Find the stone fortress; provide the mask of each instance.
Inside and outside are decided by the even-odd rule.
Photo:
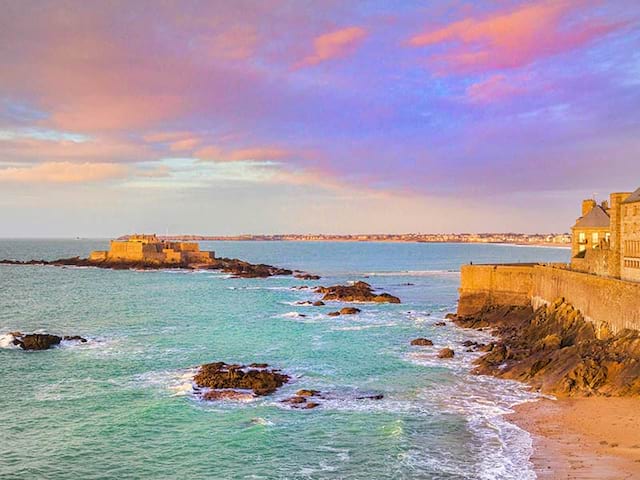
[[[124,240],[111,240],[109,251],[92,251],[88,260],[95,262],[110,262],[158,264],[188,264],[209,263],[216,258],[213,251],[200,251],[198,244],[193,242],[173,242],[161,240],[154,234],[136,234],[128,237]]]
[[[486,307],[495,305],[518,306],[531,305],[534,309],[562,298],[578,309],[585,319],[594,323],[598,334],[604,336],[626,329],[640,330],[640,188],[634,192],[613,193],[608,201],[597,204],[595,200],[583,200],[581,215],[572,228],[572,250],[570,263],[530,264],[465,265],[461,267],[461,279],[458,315],[474,315]]]
[[[572,228],[572,250],[571,269],[582,272],[625,280],[640,282],[640,188],[634,192],[616,193],[610,194],[610,201],[605,201],[598,205],[595,200],[584,200],[582,206],[582,215]]]

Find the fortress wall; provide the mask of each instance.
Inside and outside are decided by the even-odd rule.
[[[532,298],[534,306],[543,303],[549,303],[562,296],[583,314],[586,319],[591,321],[599,328],[605,326],[615,333],[626,328],[640,330],[640,283],[636,283],[578,272],[554,268],[547,266],[539,265],[534,267],[534,288]]]
[[[458,315],[470,315],[478,312],[486,305],[528,305],[531,300],[534,282],[533,275],[534,275],[533,264],[518,264],[508,265],[465,265],[461,267],[461,278],[460,297],[458,309]]]
[[[583,314],[584,318],[593,322],[599,331],[609,330],[615,333],[625,328],[640,330],[640,283],[631,282],[573,271],[559,266],[522,264],[523,265],[466,265],[461,268],[461,282],[458,315],[472,315],[488,305],[531,305],[535,308],[563,297]]]

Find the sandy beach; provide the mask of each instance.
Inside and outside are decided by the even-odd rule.
[[[550,400],[546,399],[517,406],[514,414],[509,416],[510,420],[533,435],[534,454],[531,459],[540,479],[559,480],[569,479],[576,480],[590,479],[607,480],[640,479],[640,398],[610,398],[598,397],[594,398]]]

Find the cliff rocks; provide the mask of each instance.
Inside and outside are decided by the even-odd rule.
[[[483,348],[487,353],[476,361],[475,372],[524,381],[543,392],[561,396],[631,396],[640,395],[640,331],[624,330],[615,335],[602,339],[597,338],[594,325],[583,318],[579,311],[561,298],[549,305],[541,307],[534,312],[530,307],[513,307],[495,306],[486,308],[477,315],[454,318],[458,325],[471,328],[491,328],[500,340]]]

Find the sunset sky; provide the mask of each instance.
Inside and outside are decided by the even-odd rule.
[[[640,186],[640,1],[568,1],[330,1],[48,1],[0,0],[0,237],[41,236],[111,236],[134,232],[226,234],[304,232],[344,233],[371,232],[566,231],[579,213],[581,199],[596,193],[602,199],[611,191],[631,191]]]

